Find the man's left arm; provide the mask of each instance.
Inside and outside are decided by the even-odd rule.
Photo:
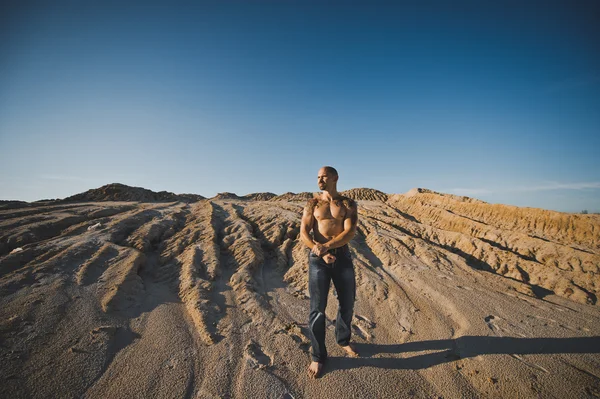
[[[351,201],[347,209],[346,215],[344,221],[344,230],[339,234],[323,245],[325,246],[327,250],[344,246],[353,238],[356,232],[358,219],[357,205],[355,201]]]

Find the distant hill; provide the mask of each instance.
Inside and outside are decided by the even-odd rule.
[[[95,189],[91,189],[85,192],[71,196],[59,201],[60,202],[84,202],[107,201],[127,201],[150,202],[172,202],[179,201],[189,203],[205,199],[203,196],[195,194],[176,194],[165,191],[156,192],[144,188],[128,186],[120,183],[111,183]]]
[[[145,188],[129,186],[121,183],[112,183],[67,197],[63,199],[47,199],[30,202],[15,200],[0,200],[0,210],[15,209],[34,206],[40,206],[46,204],[54,204],[78,202],[121,201],[152,202],[172,202],[179,201],[187,203],[193,203],[207,198],[197,194],[176,194],[165,191],[156,192]],[[236,200],[259,201],[279,201],[304,202],[320,194],[317,192],[303,192],[297,193],[289,192],[279,195],[269,192],[252,193],[242,196],[229,192],[222,192],[209,199],[214,200]],[[387,201],[389,195],[378,190],[369,188],[354,188],[339,193],[355,200],[372,200]],[[433,192],[425,189],[412,189],[421,192]]]
[[[277,196],[276,194],[269,192],[262,192],[258,193],[254,193],[248,194],[240,198],[244,199],[258,201],[267,201]]]
[[[212,197],[209,199],[216,200],[228,200],[226,199],[235,200],[243,199],[237,195],[238,194],[227,192],[221,192],[223,193],[219,193],[213,197]]]
[[[271,199],[273,201],[306,201],[314,197],[316,193],[308,192],[302,192],[297,194],[292,192],[288,192],[281,195],[276,196]]]
[[[431,190],[424,188],[413,188],[403,195],[406,197],[411,197],[415,196],[419,194],[431,194],[435,197],[449,199],[456,201],[463,202],[472,203],[487,204],[486,202],[472,197],[462,196],[451,194],[442,193]]]
[[[267,201],[277,196],[275,194],[270,192],[266,192],[252,193],[242,196],[238,196],[237,194],[229,192],[222,192],[209,199],[216,200],[237,200],[260,201]]]
[[[24,201],[14,200],[0,200],[0,210],[16,209],[31,206],[28,202]]]
[[[388,194],[382,192],[378,190],[367,188],[353,188],[345,191],[341,191],[340,194],[355,200],[377,200],[385,202],[388,198]],[[310,192],[302,192],[297,194],[290,192],[289,192],[276,196],[270,200],[277,201],[293,201],[291,202],[299,201],[304,202],[320,194],[317,192],[314,193]]]
[[[340,192],[342,195],[346,196],[355,200],[377,200],[385,202],[388,198],[388,194],[382,192],[378,190],[367,188],[356,188]]]

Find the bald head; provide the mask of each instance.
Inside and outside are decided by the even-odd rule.
[[[335,193],[337,189],[338,173],[336,169],[330,166],[324,166],[319,170],[318,175],[318,185],[321,190],[329,191],[333,190]]]
[[[320,169],[324,170],[329,176],[335,177],[339,177],[338,173],[336,169],[330,166],[325,166]]]

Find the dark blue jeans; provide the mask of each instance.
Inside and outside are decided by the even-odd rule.
[[[332,279],[336,290],[339,303],[335,331],[337,343],[342,346],[350,344],[351,330],[351,323],[353,314],[356,291],[355,275],[349,247],[345,246],[328,251],[336,257],[336,261],[329,265],[321,258],[310,252],[309,257],[309,293],[310,297],[309,330],[311,340],[313,361],[324,362],[327,357],[327,351],[325,345],[326,322],[325,313],[330,285]]]

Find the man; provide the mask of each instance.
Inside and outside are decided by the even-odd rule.
[[[309,328],[312,350],[312,361],[308,369],[309,376],[319,377],[327,356],[325,341],[326,323],[325,312],[331,279],[333,280],[339,303],[335,330],[337,343],[352,357],[359,356],[350,344],[351,326],[356,292],[355,275],[348,243],[355,235],[358,218],[356,202],[338,193],[337,189],[338,173],[333,167],[325,166],[318,171],[318,185],[323,192],[319,197],[309,200],[303,212],[301,224],[301,239],[311,250],[309,254],[309,289],[310,301]],[[312,229],[313,237],[309,236]]]

